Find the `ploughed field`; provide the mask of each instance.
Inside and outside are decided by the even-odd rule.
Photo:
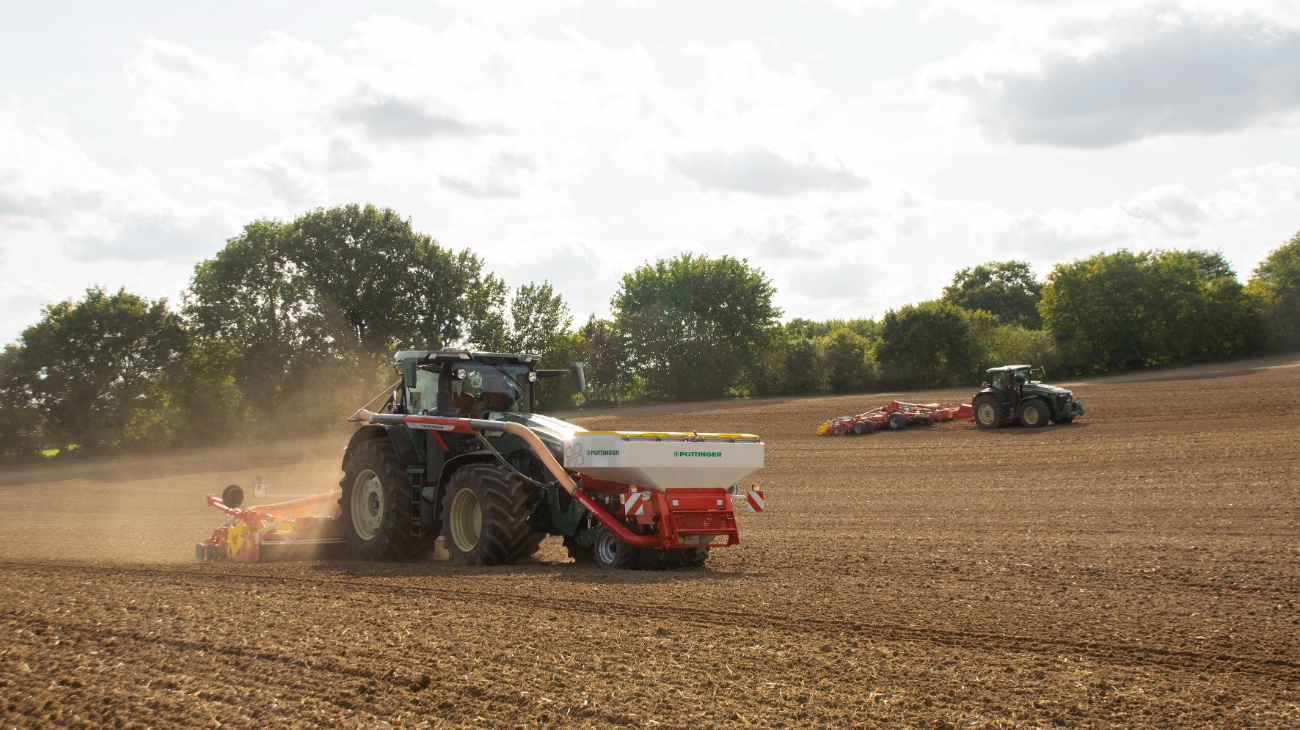
[[[767,514],[740,513],[742,546],[716,551],[703,571],[611,572],[568,563],[557,539],[545,542],[536,562],[471,570],[439,562],[390,566],[326,561],[250,565],[193,563],[192,547],[221,521],[201,496],[263,473],[275,492],[334,487],[345,438],[0,473],[0,724],[7,726],[466,727],[1184,727],[1300,728],[1300,359],[1277,358],[1060,383],[1081,396],[1088,415],[1072,425],[982,432],[965,423],[855,437],[816,437],[818,423],[892,400],[961,400],[969,391],[738,401],[569,414],[587,428],[755,431],[767,442]]]

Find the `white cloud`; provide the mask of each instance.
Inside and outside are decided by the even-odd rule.
[[[70,136],[66,120],[50,113],[30,112],[14,99],[0,109],[0,241],[8,248],[55,233],[63,242],[62,253],[75,259],[94,261],[112,259],[133,261],[192,257],[196,251],[207,249],[237,222],[241,213],[218,201],[196,206],[183,204],[165,190],[170,184],[138,169],[129,173],[111,171],[91,160]]]
[[[773,196],[794,195],[815,190],[846,191],[858,190],[867,186],[868,181],[840,164],[831,166],[812,159],[797,163],[790,162],[765,149],[750,148],[739,150],[707,150],[670,158],[672,168],[703,187]]]
[[[1109,147],[1164,134],[1210,134],[1242,130],[1258,124],[1284,122],[1300,111],[1300,30],[1253,15],[1224,17],[1193,14],[1164,8],[1142,8],[1137,11],[1054,27],[1042,37],[1005,33],[992,43],[981,43],[955,59],[933,66],[927,74],[930,86],[968,98],[976,122],[994,136],[1020,143],[1070,147]]]

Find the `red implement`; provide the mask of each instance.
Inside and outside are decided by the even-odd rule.
[[[230,507],[212,493],[206,496],[207,504],[226,513],[227,520],[214,531],[212,537],[196,545],[195,559],[206,560],[230,559],[239,562],[257,562],[263,559],[263,549],[340,544],[344,543],[342,523],[338,520],[340,508],[337,502],[341,491],[335,490],[279,503],[249,507]]]
[[[880,429],[898,430],[915,425],[929,425],[938,422],[973,419],[972,405],[966,404],[955,405],[947,404],[919,404],[894,401],[888,404],[857,415],[832,418],[818,428],[818,435],[866,435]]]

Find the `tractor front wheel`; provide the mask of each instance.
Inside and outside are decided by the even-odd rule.
[[[991,429],[1001,427],[1004,417],[1004,409],[1001,403],[993,396],[985,395],[975,399],[973,406],[973,413],[976,424],[980,429]]]
[[[479,463],[467,465],[455,472],[449,481],[443,501],[442,520],[445,546],[452,562],[464,565],[488,566],[513,563],[535,551],[541,540],[528,527],[529,514],[523,488],[517,477],[502,466]]]
[[[410,482],[392,444],[384,437],[357,443],[345,457],[341,496],[339,501],[349,555],[355,559],[370,561],[405,561],[419,558],[431,550],[434,536],[412,537],[412,496]]]
[[[1050,413],[1047,407],[1042,401],[1036,400],[1031,400],[1022,404],[1020,408],[1019,419],[1022,426],[1029,428],[1040,428],[1046,426],[1050,419]]]

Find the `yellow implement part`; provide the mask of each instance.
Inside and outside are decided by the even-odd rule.
[[[242,547],[249,529],[246,524],[241,523],[227,530],[227,541],[228,557],[234,559],[237,555]]]

